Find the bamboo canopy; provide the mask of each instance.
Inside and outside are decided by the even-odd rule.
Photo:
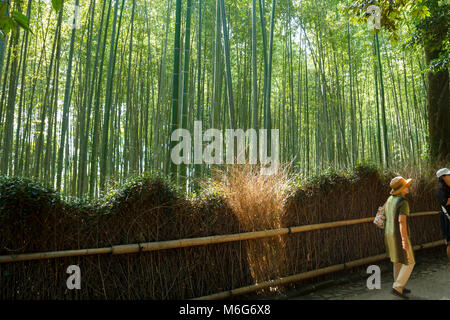
[[[40,260],[54,258],[106,254],[126,254],[137,253],[145,251],[153,251],[196,246],[213,244],[247,240],[285,235],[291,233],[296,233],[337,227],[364,223],[373,221],[374,217],[339,221],[301,226],[290,227],[260,231],[223,235],[183,239],[155,242],[151,242],[121,245],[114,245],[109,247],[71,250],[30,253],[0,256],[0,263],[7,263],[34,260]],[[438,214],[438,211],[429,211],[425,212],[412,213],[411,217],[425,216]]]
[[[223,299],[256,291],[268,287],[272,287],[315,277],[343,270],[383,260],[387,258],[387,253],[373,256],[356,260],[311,271],[281,278],[274,280],[267,281],[244,287],[234,289],[206,296],[196,298],[191,300],[214,300]],[[415,245],[413,250],[417,250],[435,247],[445,244],[445,240],[440,240],[438,241],[432,242],[420,245]]]

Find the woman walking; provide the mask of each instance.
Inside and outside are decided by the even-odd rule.
[[[409,229],[407,221],[407,217],[410,213],[409,204],[405,197],[409,192],[409,187],[412,183],[412,179],[407,180],[400,176],[396,176],[391,182],[390,185],[392,189],[390,193],[391,195],[388,199],[385,205],[385,213],[386,217],[385,226],[385,241],[387,254],[394,266],[394,282],[390,293],[404,299],[410,299],[405,295],[410,292],[405,286],[411,274],[415,264],[414,255],[410,239]]]
[[[447,168],[443,168],[438,170],[436,174],[438,179],[438,184],[437,197],[440,203],[440,222],[442,234],[443,238],[446,240],[447,246],[447,256],[450,261],[450,170]]]

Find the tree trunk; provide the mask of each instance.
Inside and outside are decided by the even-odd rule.
[[[440,162],[447,163],[450,159],[450,106],[449,83],[449,73],[448,68],[444,68],[435,73],[431,72],[427,73],[428,82],[427,95],[428,126],[429,130],[430,157],[432,162]],[[426,62],[428,66],[432,60],[438,58],[443,49],[442,44],[444,39],[435,38],[431,43],[427,43],[425,47]],[[445,31],[444,35],[448,33]]]

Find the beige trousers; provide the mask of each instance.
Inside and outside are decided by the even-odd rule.
[[[411,260],[408,253],[408,259],[410,263],[406,265],[399,263],[394,263],[394,279],[393,288],[400,292],[402,292],[406,284],[409,279],[413,269],[415,265],[415,261]]]

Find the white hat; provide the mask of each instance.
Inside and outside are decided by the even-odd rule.
[[[450,175],[450,170],[447,168],[443,168],[441,169],[436,172],[436,175],[439,179],[442,176],[446,175]]]

